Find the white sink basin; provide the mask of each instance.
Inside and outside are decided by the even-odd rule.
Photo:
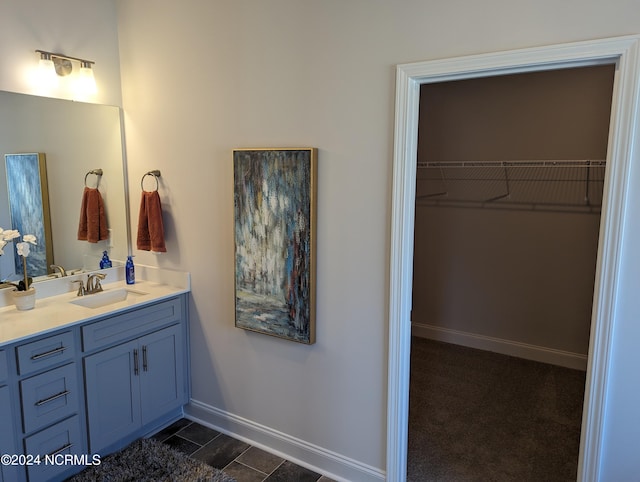
[[[132,297],[137,297],[146,295],[149,293],[129,288],[120,288],[107,290],[94,294],[89,294],[70,301],[70,303],[89,308],[98,308],[120,302]]]

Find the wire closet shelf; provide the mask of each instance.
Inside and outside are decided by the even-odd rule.
[[[507,160],[489,161],[419,161],[417,165],[416,206],[443,206],[531,210],[548,210],[590,213],[599,213],[601,208],[606,166],[606,160]]]

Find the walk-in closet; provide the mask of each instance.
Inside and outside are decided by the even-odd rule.
[[[545,474],[547,480],[575,480],[579,441],[584,375],[586,369],[601,211],[606,165],[609,123],[615,68],[611,64],[425,84],[421,86],[416,183],[411,375],[408,480],[477,480],[479,464],[498,480],[532,480]],[[524,413],[529,419],[510,425],[511,415],[492,411],[492,407]],[[440,407],[426,403],[435,390],[442,399]],[[479,436],[472,430],[492,431],[496,434]],[[514,385],[518,392],[502,406]],[[475,449],[465,448],[465,440],[474,442]],[[477,467],[467,471],[465,463]]]

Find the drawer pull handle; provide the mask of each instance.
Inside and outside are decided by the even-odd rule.
[[[48,454],[48,457],[53,457],[58,454],[65,451],[65,450],[69,449],[74,445],[71,443],[67,443],[67,444],[60,448]]]
[[[143,371],[147,372],[148,370],[147,352],[147,348],[145,344],[142,348],[143,358]]]
[[[59,393],[45,399],[35,402],[35,406],[41,406],[57,399],[65,396],[69,394],[70,393],[69,389]]]
[[[134,360],[134,375],[138,375],[139,373],[139,363],[138,350],[136,349],[133,350]]]
[[[57,354],[62,353],[67,348],[64,346],[62,346],[47,352],[31,356],[31,360],[35,361],[45,357],[51,356]]]

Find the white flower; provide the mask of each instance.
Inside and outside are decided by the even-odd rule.
[[[31,244],[36,245],[36,238],[34,235],[30,234],[23,236],[23,241]]]
[[[17,254],[26,258],[30,252],[30,244],[35,245],[37,244],[35,235],[27,234],[22,237],[22,242],[16,244]],[[0,255],[4,255],[4,247],[11,241],[20,237],[19,231],[14,229],[6,230],[0,227]]]
[[[22,242],[18,243],[16,241],[16,247],[18,255],[25,257],[29,256],[30,250],[29,244],[37,245],[37,241],[35,236],[31,234],[27,234],[22,237]],[[3,255],[5,246],[11,241],[20,237],[20,232],[14,229],[6,230],[0,227],[0,255]]]
[[[4,230],[0,227],[0,240],[7,241],[9,241],[16,238],[20,236],[20,233],[16,230]]]
[[[21,243],[16,243],[16,247],[18,255],[25,257],[25,258],[28,257],[30,250],[30,245],[26,242],[19,242]]]
[[[18,284],[11,283],[19,290],[25,291],[29,289],[30,283],[30,279],[28,276],[26,259],[30,252],[30,244],[36,245],[36,237],[31,234],[23,235],[23,242],[15,242],[16,246],[17,254],[22,257],[23,273],[24,277],[22,281]],[[5,230],[0,226],[0,255],[4,254],[3,248],[7,245],[8,241],[18,238],[20,234],[18,230]]]

